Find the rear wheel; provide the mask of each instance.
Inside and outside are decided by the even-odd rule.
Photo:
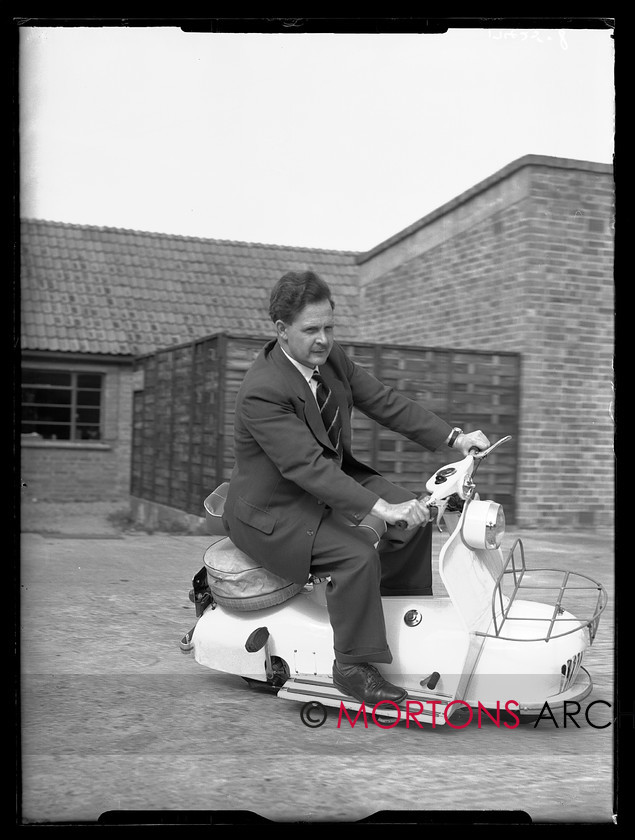
[[[242,677],[251,688],[263,690],[276,691],[286,682],[290,675],[290,670],[286,662],[282,658],[275,656],[271,656],[271,668],[273,672],[272,677],[261,681],[247,677]]]

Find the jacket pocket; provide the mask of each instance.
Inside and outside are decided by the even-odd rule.
[[[234,514],[240,521],[266,534],[271,534],[275,526],[277,520],[271,513],[255,506],[238,496],[234,508]]]

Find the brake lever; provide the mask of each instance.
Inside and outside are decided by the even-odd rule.
[[[479,451],[478,449],[474,448],[470,449],[469,454],[471,454],[476,460],[480,460],[486,457],[495,449],[502,444],[507,442],[511,440],[511,436],[507,436],[502,438],[483,451]]]
[[[481,461],[502,444],[512,439],[511,436],[506,436],[497,441],[485,450],[481,451],[474,448],[470,449],[469,453],[473,458],[475,462],[472,474],[473,477]]]

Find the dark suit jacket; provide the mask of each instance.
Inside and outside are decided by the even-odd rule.
[[[235,463],[222,519],[234,544],[275,573],[289,580],[304,583],[309,575],[313,540],[326,506],[333,508],[355,525],[359,524],[377,501],[378,495],[362,486],[358,481],[377,472],[355,459],[351,447],[351,413],[353,406],[381,424],[433,451],[442,445],[451,431],[451,426],[436,415],[383,384],[349,358],[338,344],[334,345],[327,361],[319,370],[339,402],[342,421],[343,460],[341,465],[327,435],[314,397],[305,379],[286,357],[275,339],[264,347],[245,377],[237,398],[235,420]]]

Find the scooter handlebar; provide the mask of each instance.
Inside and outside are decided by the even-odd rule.
[[[500,445],[511,440],[511,436],[505,436],[484,450],[480,450],[476,447],[472,447],[469,451],[469,455],[473,457],[475,462],[475,470],[478,463]],[[408,528],[408,523],[404,520],[399,520],[394,526],[402,530]],[[428,505],[431,512],[431,519],[435,519],[438,514],[438,510],[435,505]]]
[[[430,512],[430,521],[432,521],[436,518],[438,511],[437,507],[434,505],[427,505]],[[395,523],[395,527],[399,529],[403,530],[407,529],[408,525],[407,521],[403,520],[400,520]],[[422,501],[422,499],[419,500]]]

